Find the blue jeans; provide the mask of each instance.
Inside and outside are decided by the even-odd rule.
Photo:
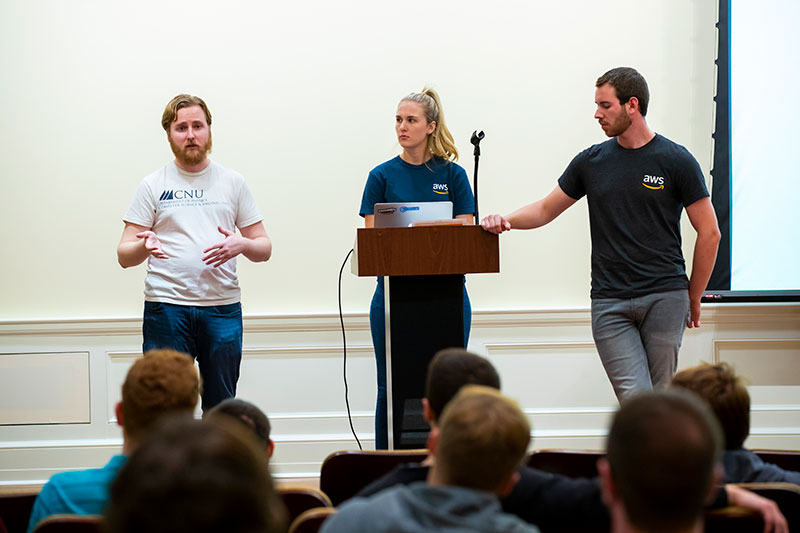
[[[591,305],[593,338],[603,365],[619,401],[636,391],[645,391],[668,386],[676,371],[678,354],[689,315],[689,299],[687,290],[674,290],[633,298],[605,298],[593,299]]]
[[[170,348],[190,355],[197,360],[202,380],[202,408],[205,413],[223,400],[235,396],[242,354],[242,339],[243,333],[241,305],[237,303],[217,306],[188,306],[156,302],[145,302],[143,320],[143,352],[153,349]]]
[[[384,278],[379,277],[370,308],[370,324],[373,346],[376,359],[377,377],[377,394],[375,418],[375,449],[388,449],[387,387],[386,368],[385,314]],[[464,344],[467,345],[471,326],[471,304],[464,285]]]

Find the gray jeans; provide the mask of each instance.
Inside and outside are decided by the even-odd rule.
[[[689,315],[689,299],[687,289],[656,293],[636,298],[601,298],[592,300],[592,330],[595,344],[603,365],[619,401],[633,392],[667,387],[676,371],[678,353]]]

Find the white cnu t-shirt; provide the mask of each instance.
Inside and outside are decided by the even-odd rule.
[[[145,284],[145,300],[183,305],[213,306],[239,302],[240,298],[235,258],[217,268],[205,265],[203,250],[224,240],[225,236],[218,231],[217,225],[229,231],[248,226],[263,220],[250,190],[241,175],[212,161],[206,169],[197,173],[184,172],[173,162],[145,177],[141,183],[125,216],[124,221],[149,228],[157,235],[168,258],[160,259],[150,256]]]

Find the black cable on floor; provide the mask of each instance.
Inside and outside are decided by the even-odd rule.
[[[338,292],[339,314],[343,339],[343,375],[345,394],[345,400],[349,424],[353,435],[358,445],[359,450],[363,450],[362,446],[354,428],[350,408],[348,394],[349,390],[347,380],[346,361],[347,355],[345,327],[344,325],[342,309],[342,276],[344,268],[350,256],[354,251],[352,248],[348,253],[340,269],[339,275]]]

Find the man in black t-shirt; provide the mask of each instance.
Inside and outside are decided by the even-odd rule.
[[[596,117],[609,140],[578,153],[558,180],[558,186],[543,199],[523,207],[507,216],[491,215],[481,221],[483,229],[498,234],[511,229],[532,229],[547,224],[585,195],[588,201],[592,244],[592,330],[598,352],[619,400],[635,391],[666,387],[675,373],[678,353],[685,327],[698,327],[700,323],[700,300],[713,268],[720,236],[716,216],[698,163],[685,148],[651,131],[645,119],[649,97],[646,81],[635,69],[620,66],[606,73],[596,81]],[[681,247],[680,218],[684,208],[697,233],[691,278],[687,278]]]

